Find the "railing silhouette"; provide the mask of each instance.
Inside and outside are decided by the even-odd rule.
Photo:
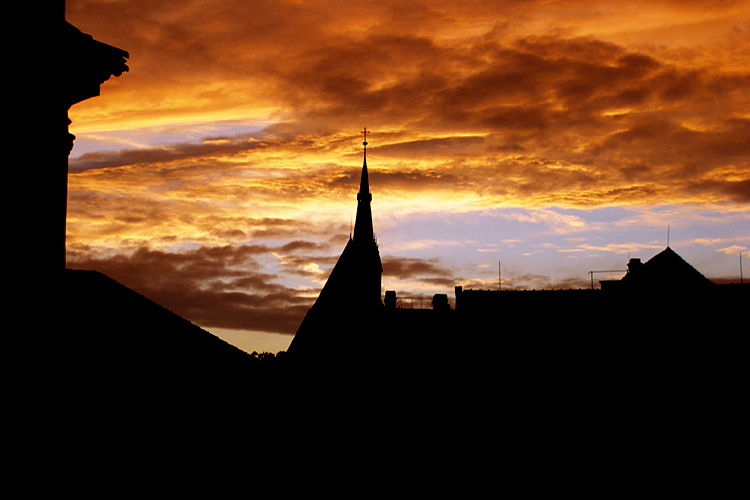
[[[427,297],[398,297],[396,300],[396,309],[424,309],[423,305],[426,300],[429,308],[428,309],[432,308],[431,298]],[[414,307],[416,301],[418,301],[418,307]]]
[[[431,297],[427,296],[413,296],[397,297],[396,292],[392,290],[387,290],[384,299],[384,304],[387,309],[391,309],[442,310],[451,309],[453,304],[446,294],[435,294]]]
[[[429,310],[434,308],[433,297],[421,297],[415,296],[413,297],[397,297],[396,302],[396,309],[404,309]],[[449,299],[448,303],[452,306],[453,301]]]

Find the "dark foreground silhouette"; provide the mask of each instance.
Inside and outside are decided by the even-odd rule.
[[[212,493],[234,477],[282,488],[321,486],[391,494],[395,491],[438,492],[473,497],[492,492],[609,495],[612,491],[632,495],[658,490],[720,495],[739,466],[728,452],[736,447],[744,413],[745,330],[732,327],[641,330],[649,320],[626,303],[607,323],[572,316],[559,318],[513,307],[525,321],[498,321],[494,314],[463,322],[460,310],[396,311],[384,308],[383,325],[390,320],[407,326],[412,336],[400,339],[392,330],[350,330],[352,340],[343,347],[302,359],[291,354],[251,355],[237,349],[96,271],[66,271],[61,284],[39,283],[25,301],[35,306],[12,311],[24,349],[7,348],[5,356],[19,361],[8,386],[21,395],[5,408],[20,421],[7,426],[12,436],[22,439],[22,457],[29,463],[42,452],[66,482],[46,479],[56,489],[70,483],[103,491],[137,486],[154,477],[171,489],[192,489],[197,479],[214,479],[218,463],[224,472]],[[685,317],[685,311],[675,306],[673,317]]]
[[[386,310],[365,324],[342,312],[341,321],[351,326],[348,340],[307,357],[286,353],[249,355],[98,272],[67,270],[58,286],[46,288],[50,306],[29,311],[25,319],[29,333],[24,343],[29,378],[37,383],[36,389],[67,398],[126,401],[134,405],[167,404],[171,397],[208,397],[232,391],[236,403],[252,401],[248,394],[271,396],[282,393],[290,398],[323,397],[398,401],[407,406],[418,400],[454,400],[453,410],[468,402],[514,401],[518,408],[542,404],[603,404],[610,398],[622,401],[633,398],[659,406],[669,398],[699,393],[708,388],[717,397],[741,380],[737,346],[745,331],[711,315],[728,309],[731,304],[714,304],[705,315],[688,303],[674,304],[667,315],[659,308],[642,306],[637,314],[623,306],[621,316],[567,316],[541,299],[512,306],[518,316],[499,321],[494,313],[483,315],[470,309],[470,317],[457,310]],[[661,318],[649,317],[662,311]]]

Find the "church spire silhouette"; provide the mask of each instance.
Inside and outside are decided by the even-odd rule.
[[[365,128],[364,155],[359,191],[357,195],[357,209],[353,233],[335,265],[317,299],[304,318],[287,352],[295,356],[320,356],[341,355],[341,349],[364,352],[374,340],[383,309],[381,294],[381,279],[383,270],[377,245],[374,235],[371,205],[372,196],[370,192],[366,158],[367,135],[369,131]]]
[[[369,180],[366,157],[366,148],[368,144],[366,139],[369,132],[365,127],[362,132],[365,138],[363,143],[364,149],[364,160],[361,175],[359,192],[357,194],[357,199],[358,203],[354,231],[354,240],[359,241],[366,241],[370,239],[374,240],[374,234],[371,207],[372,196],[369,190]]]

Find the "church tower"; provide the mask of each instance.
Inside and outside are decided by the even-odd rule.
[[[357,210],[354,230],[315,303],[305,316],[288,350],[289,354],[303,358],[323,358],[327,356],[348,357],[355,359],[367,351],[367,346],[372,344],[382,319],[383,307],[381,291],[382,266],[374,233],[371,206],[372,196],[370,192],[366,156],[368,130],[364,129],[364,157],[357,200]]]

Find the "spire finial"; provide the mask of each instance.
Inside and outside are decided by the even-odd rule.
[[[368,144],[367,139],[367,134],[370,133],[372,133],[365,128],[367,127],[364,127],[364,130],[360,133],[364,135],[364,143],[363,141],[365,160],[366,158],[366,148]]]
[[[360,190],[358,194],[358,200],[367,198],[369,202],[371,200],[371,196],[369,193],[369,181],[367,172],[366,153],[366,148],[368,144],[367,140],[367,134],[372,132],[369,132],[365,126],[364,130],[360,133],[363,134],[365,139],[363,143],[364,149],[364,155],[362,172],[360,186]]]

